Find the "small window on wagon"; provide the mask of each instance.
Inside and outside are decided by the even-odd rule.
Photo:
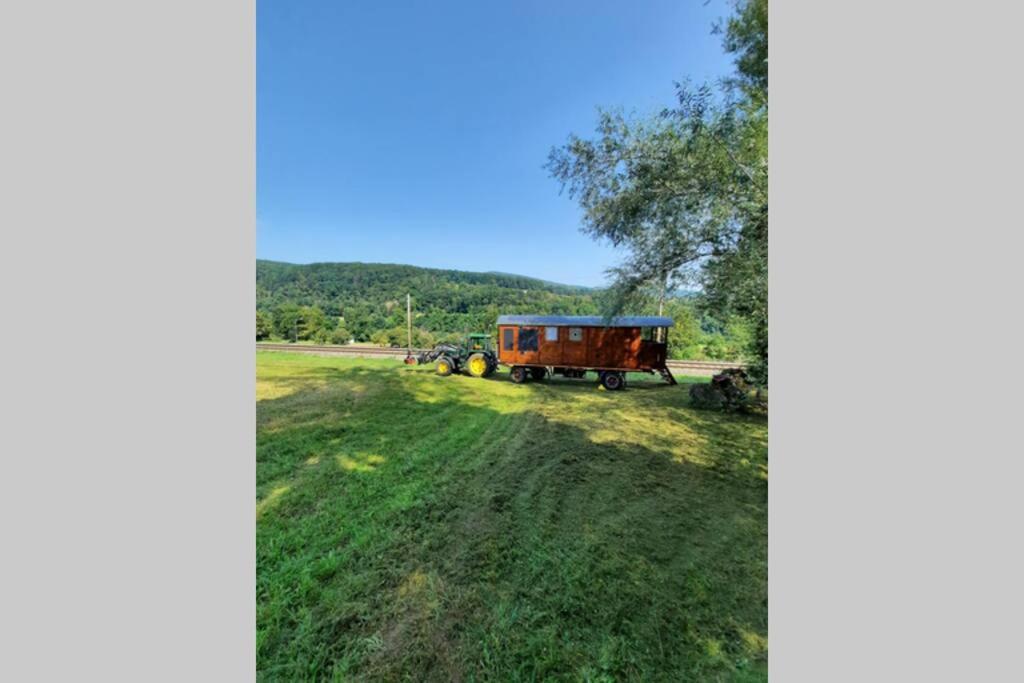
[[[537,351],[539,347],[538,340],[538,329],[534,328],[520,328],[519,333],[519,339],[518,348],[519,352],[524,352]]]
[[[503,349],[506,351],[513,351],[514,349],[513,329],[507,328],[503,330]]]
[[[582,333],[582,328],[578,327],[569,328],[569,340],[576,342],[582,341],[583,334]]]
[[[545,328],[545,341],[552,342],[558,341],[558,327],[553,326],[549,326]]]

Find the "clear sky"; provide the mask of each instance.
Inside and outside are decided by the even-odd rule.
[[[622,256],[580,232],[580,211],[542,167],[552,146],[563,143],[571,132],[590,137],[596,125],[596,107],[620,107],[642,113],[658,111],[673,102],[673,82],[689,76],[696,81],[715,80],[731,71],[731,59],[723,53],[719,36],[711,35],[712,22],[731,8],[722,0],[616,2],[564,0],[498,2],[356,2],[329,0],[257,0],[257,256],[289,262],[346,261],[393,263],[477,271],[505,271],[571,284],[598,286],[605,282],[603,271]]]

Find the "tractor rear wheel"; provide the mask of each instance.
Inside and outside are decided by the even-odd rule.
[[[547,370],[544,368],[530,368],[530,374],[533,380],[543,380],[547,374]]]
[[[447,376],[451,375],[454,369],[454,363],[447,357],[443,357],[437,360],[436,371],[439,376]]]
[[[488,362],[484,354],[479,352],[471,355],[467,360],[466,367],[470,375],[474,377],[484,377],[488,372],[490,364]]]
[[[525,382],[527,376],[525,368],[516,366],[512,368],[510,372],[510,380],[517,384]]]
[[[612,391],[621,389],[624,383],[624,378],[622,374],[617,372],[605,372],[601,378],[601,384],[608,390],[612,390]]]

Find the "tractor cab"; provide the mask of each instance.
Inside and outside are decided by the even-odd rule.
[[[489,334],[477,333],[472,333],[467,336],[465,346],[469,352],[480,351],[488,352],[492,350],[491,341],[491,337]]]

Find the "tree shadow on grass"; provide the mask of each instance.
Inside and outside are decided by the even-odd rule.
[[[258,664],[261,678],[341,678],[375,680],[534,680],[539,678],[669,680],[763,674],[766,651],[766,481],[733,460],[765,461],[766,446],[731,420],[713,420],[673,406],[660,408],[689,423],[709,453],[704,464],[670,458],[671,449],[594,440],[592,432],[534,409],[538,401],[573,400],[574,389],[525,385],[494,396],[490,388],[417,373],[326,367],[311,373],[316,381],[285,396],[260,402],[260,424],[279,422],[258,437],[258,493],[262,507],[257,527]],[[370,380],[376,388],[345,413],[323,407],[345,404],[345,392]]]

